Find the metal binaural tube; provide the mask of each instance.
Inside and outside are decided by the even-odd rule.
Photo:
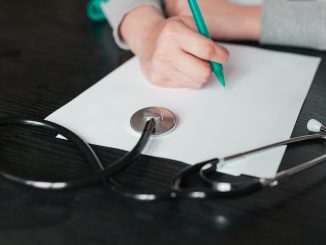
[[[291,144],[295,143],[300,142],[317,139],[325,139],[326,137],[326,135],[324,134],[311,134],[313,135],[309,135],[301,136],[297,137],[282,141],[268,145],[251,150],[239,153],[229,156],[226,157],[222,160],[226,161],[233,160],[237,158],[243,157],[248,155],[266,150],[280,146]]]

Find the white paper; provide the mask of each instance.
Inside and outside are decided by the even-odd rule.
[[[320,58],[278,52],[249,47],[225,44],[231,55],[228,63],[223,66],[227,84],[226,89],[222,88],[213,75],[207,85],[200,90],[188,89],[170,89],[157,87],[151,84],[143,77],[137,57],[132,59],[107,76],[66,105],[49,116],[47,120],[58,123],[72,130],[90,143],[121,149],[129,151],[139,139],[139,134],[133,131],[130,126],[130,117],[139,109],[152,106],[162,106],[174,112],[178,120],[177,127],[169,134],[152,138],[149,145],[145,150],[143,154],[177,160],[191,164],[217,157],[223,157],[260,146],[289,138],[320,61]],[[249,157],[226,164],[222,171],[233,174],[245,174],[262,177],[275,175],[285,150],[283,147],[262,154]]]

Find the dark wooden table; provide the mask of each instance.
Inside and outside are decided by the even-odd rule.
[[[248,196],[231,199],[217,199],[205,201],[180,200],[151,203],[142,203],[123,198],[102,185],[93,186],[78,190],[51,192],[32,190],[0,178],[0,244],[202,244],[326,244],[326,163],[303,174],[297,176],[276,188],[267,189]],[[85,12],[86,0],[50,0],[10,1],[0,0],[0,117],[11,116],[29,116],[43,118],[68,102],[130,57],[130,53],[118,49],[112,38],[111,31],[106,22],[92,23],[86,18]],[[49,132],[15,128],[0,128],[0,159],[1,169],[17,174],[33,178],[62,180],[66,178],[77,178],[93,171],[69,143],[57,142]],[[132,188],[163,189],[167,187],[171,178],[176,172],[184,167],[184,163],[146,157],[141,157],[135,165],[119,176],[119,181]],[[313,117],[326,122],[326,53],[307,49],[265,46],[265,48],[318,56],[323,59],[293,131],[293,137],[307,133],[305,127],[307,120]],[[288,167],[325,153],[325,143],[313,143],[289,148],[282,162],[281,169]],[[100,147],[94,147],[106,166],[124,153],[122,151]]]

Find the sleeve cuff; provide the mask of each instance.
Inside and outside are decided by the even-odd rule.
[[[130,50],[127,44],[122,40],[119,34],[119,27],[125,15],[138,7],[143,6],[151,6],[155,8],[163,15],[161,4],[159,0],[146,0],[142,1],[126,0],[120,1],[122,0],[112,0],[106,3],[105,2],[101,3],[101,5],[103,12],[113,29],[113,35],[116,42],[119,47],[126,50]]]

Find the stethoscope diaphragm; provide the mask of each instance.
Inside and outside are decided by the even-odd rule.
[[[153,119],[155,123],[155,129],[153,133],[153,135],[162,135],[168,133],[174,129],[176,125],[177,119],[176,121],[176,116],[169,110],[165,108],[161,107],[148,107],[139,110],[133,114],[130,120],[130,124],[132,128],[136,131],[140,133],[142,133],[145,125],[148,120]]]

